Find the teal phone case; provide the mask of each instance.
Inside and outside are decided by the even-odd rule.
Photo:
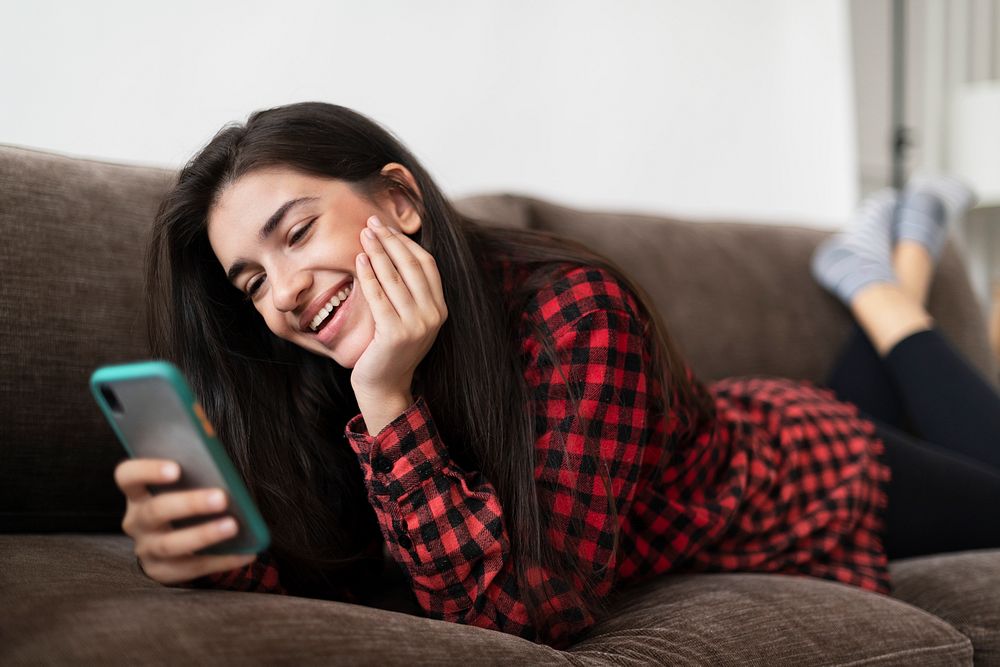
[[[225,510],[214,514],[202,514],[171,522],[175,528],[182,528],[231,515],[240,528],[235,536],[200,550],[196,554],[245,554],[262,552],[270,543],[269,531],[239,474],[219,441],[211,424],[180,370],[168,361],[151,360],[100,367],[94,371],[89,382],[92,394],[127,452],[132,458],[158,458],[176,461],[181,467],[181,478],[170,484],[149,486],[151,494],[165,491],[204,488],[221,488],[226,491],[229,501]]]

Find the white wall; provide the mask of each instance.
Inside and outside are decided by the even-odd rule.
[[[847,4],[842,0],[672,0],[427,1],[289,0],[284,2],[175,0],[169,2],[0,0],[0,142],[113,160],[179,166],[227,121],[244,119],[253,109],[310,99],[341,103],[374,117],[401,137],[451,195],[503,190],[534,194],[574,205],[823,225],[839,225],[854,208],[857,192]]]

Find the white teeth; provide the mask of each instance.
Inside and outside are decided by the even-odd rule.
[[[310,324],[310,328],[315,332],[317,328],[335,308],[345,301],[350,293],[353,286],[353,282],[333,296],[327,304],[319,311]]]

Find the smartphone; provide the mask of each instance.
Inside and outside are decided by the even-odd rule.
[[[226,453],[204,411],[181,372],[176,366],[166,361],[152,360],[100,367],[92,373],[89,383],[93,396],[128,454],[133,458],[156,458],[176,461],[181,469],[179,480],[168,484],[149,485],[150,493],[206,488],[221,488],[227,493],[227,508],[215,514],[201,514],[170,522],[175,529],[200,524],[230,515],[236,520],[239,530],[233,537],[201,549],[195,554],[243,554],[258,553],[269,547],[270,535],[263,519],[235,467]]]

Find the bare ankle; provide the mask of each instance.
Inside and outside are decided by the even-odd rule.
[[[898,342],[915,333],[932,328],[934,323],[933,319],[918,300],[899,285],[889,284],[875,284],[859,292],[851,304],[851,309],[857,321],[873,344],[880,356],[886,356]]]
[[[934,270],[934,261],[928,250],[920,243],[906,239],[899,240],[894,249],[892,258],[894,271],[901,287],[905,292],[920,304],[926,304],[928,294]]]

